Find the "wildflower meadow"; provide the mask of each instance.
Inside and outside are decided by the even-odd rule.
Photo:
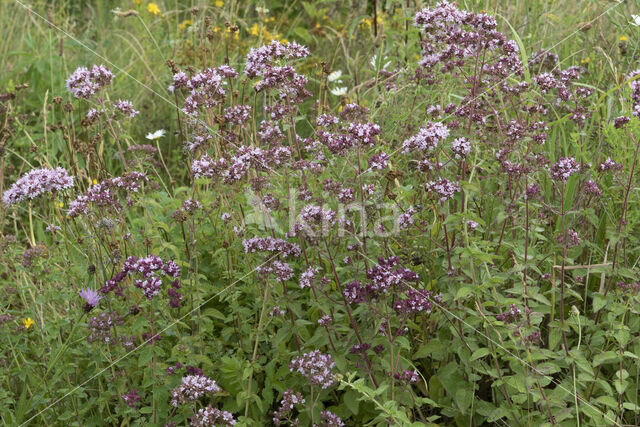
[[[0,421],[8,426],[639,426],[640,420],[640,6],[639,0],[156,0],[4,0],[0,2],[0,270]]]

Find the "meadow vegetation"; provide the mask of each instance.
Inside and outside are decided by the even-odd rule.
[[[640,197],[638,193],[640,137],[640,5],[635,1],[480,0],[431,2],[407,0],[338,1],[132,0],[121,1],[7,0],[0,3],[0,307],[0,418],[5,425],[238,425],[358,426],[363,425],[563,425],[567,426],[640,425]]]

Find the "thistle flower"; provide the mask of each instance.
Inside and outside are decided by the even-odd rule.
[[[28,199],[31,200],[43,194],[61,191],[73,187],[74,180],[65,169],[59,167],[55,169],[44,168],[32,170],[18,179],[3,195],[3,201],[7,206],[18,203]]]
[[[79,294],[85,301],[84,310],[87,312],[96,307],[102,298],[97,292],[90,288],[83,289],[79,290]]]

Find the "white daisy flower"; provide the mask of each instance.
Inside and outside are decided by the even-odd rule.
[[[335,88],[330,90],[331,93],[336,96],[341,96],[346,94],[348,90],[348,88],[346,87],[337,87]]]
[[[152,133],[148,133],[146,136],[147,139],[151,140],[155,140],[165,136],[166,131],[164,129],[160,129]]]
[[[333,82],[336,81],[340,79],[342,75],[342,71],[341,70],[337,70],[328,75],[328,77],[327,77],[329,82]]]

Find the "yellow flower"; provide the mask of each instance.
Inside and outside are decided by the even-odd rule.
[[[591,58],[587,57],[581,60],[581,62],[582,64],[586,64],[590,63],[590,59]]]
[[[97,180],[95,179],[93,179],[92,182],[93,185],[96,185],[97,184]]]
[[[161,15],[161,12],[157,4],[153,2],[151,2],[147,4],[147,10],[150,14],[157,15]]]
[[[625,35],[621,35],[623,36],[620,36],[619,40],[620,42],[624,42],[628,41],[628,39]]]
[[[30,317],[22,319],[22,322],[25,328],[28,329],[34,324],[34,322]]]
[[[183,21],[178,25],[178,29],[182,31],[183,30],[184,30],[192,24],[192,21],[188,19]]]
[[[54,201],[54,205],[60,208],[62,208],[64,206],[63,202],[59,201],[55,202]]]
[[[137,5],[140,5],[142,2],[142,0],[133,0],[133,3]]]
[[[254,36],[258,36],[260,34],[260,30],[257,23],[254,23],[252,27],[249,30],[250,34]]]
[[[373,20],[372,18],[363,18],[360,23],[361,26],[366,26],[370,27],[372,26]]]
[[[224,1],[222,0],[216,0],[215,2],[215,6],[220,8],[224,6]]]

